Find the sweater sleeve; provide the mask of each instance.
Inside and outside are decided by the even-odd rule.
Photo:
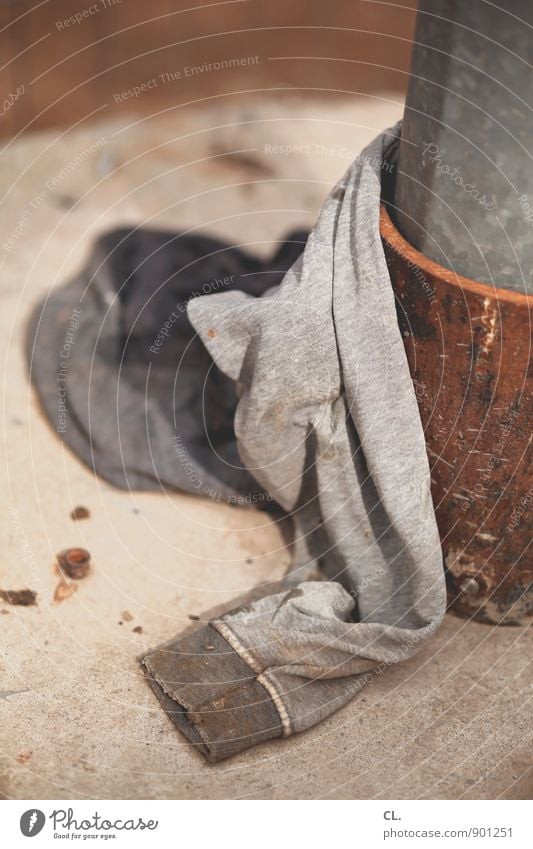
[[[210,762],[217,762],[260,743],[306,730],[341,707],[377,675],[381,675],[390,663],[414,654],[418,644],[432,629],[431,623],[418,629],[387,627],[384,640],[384,629],[376,623],[357,623],[350,620],[355,602],[339,583],[318,581],[304,583],[239,608],[183,637],[179,637],[143,657],[141,661],[151,686],[170,719]]]

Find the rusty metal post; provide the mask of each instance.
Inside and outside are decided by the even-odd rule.
[[[381,232],[398,308],[398,315],[425,433],[432,478],[432,493],[445,561],[451,606],[462,615],[500,624],[524,624],[533,611],[533,481],[531,472],[533,415],[533,105],[533,4],[528,0],[507,0],[505,10],[481,1],[421,0],[416,30],[412,69],[395,180],[382,209]]]
[[[400,151],[395,196],[395,220],[406,239],[426,256],[472,279],[533,294],[533,3],[529,0],[507,0],[499,5],[479,0],[420,0]]]

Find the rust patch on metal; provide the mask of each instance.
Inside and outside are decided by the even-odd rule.
[[[486,621],[510,624],[523,623],[533,612],[533,559],[528,551],[533,533],[532,439],[533,421],[533,377],[531,363],[533,314],[533,296],[493,287],[460,276],[425,257],[405,241],[382,206],[380,225],[383,245],[396,298],[400,326],[424,428],[431,471],[432,496],[445,559],[450,604],[457,613]]]

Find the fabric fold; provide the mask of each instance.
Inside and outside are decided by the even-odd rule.
[[[395,154],[399,125],[379,136],[358,158],[327,199],[303,253],[278,286],[259,299],[237,291],[192,301],[188,308],[189,318],[219,369],[240,386],[235,422],[238,451],[248,471],[294,519],[296,542],[295,574],[304,575],[318,564],[329,581],[306,581],[228,613],[211,623],[255,673],[279,709],[285,735],[304,731],[340,708],[364,686],[393,664],[412,657],[439,625],[445,610],[445,587],[441,548],[431,500],[429,469],[422,426],[395,310],[395,301],[380,238],[379,223],[382,165]],[[199,681],[207,668],[217,669],[216,661],[205,652],[198,666]],[[249,746],[257,741],[247,725]]]

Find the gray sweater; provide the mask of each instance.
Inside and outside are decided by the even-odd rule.
[[[239,397],[234,424],[240,458],[260,487],[292,516],[296,532],[294,566],[286,590],[237,609],[147,654],[141,661],[149,681],[172,720],[210,760],[217,761],[265,740],[304,731],[342,706],[387,666],[413,656],[439,625],[445,609],[445,588],[441,549],[432,503],[424,436],[395,310],[395,300],[379,235],[379,210],[383,159],[397,144],[399,126],[384,132],[364,150],[328,196],[304,252],[278,285],[258,299],[239,290],[196,298],[188,304],[188,316],[218,368],[237,385]],[[328,582],[304,580],[318,566]]]

